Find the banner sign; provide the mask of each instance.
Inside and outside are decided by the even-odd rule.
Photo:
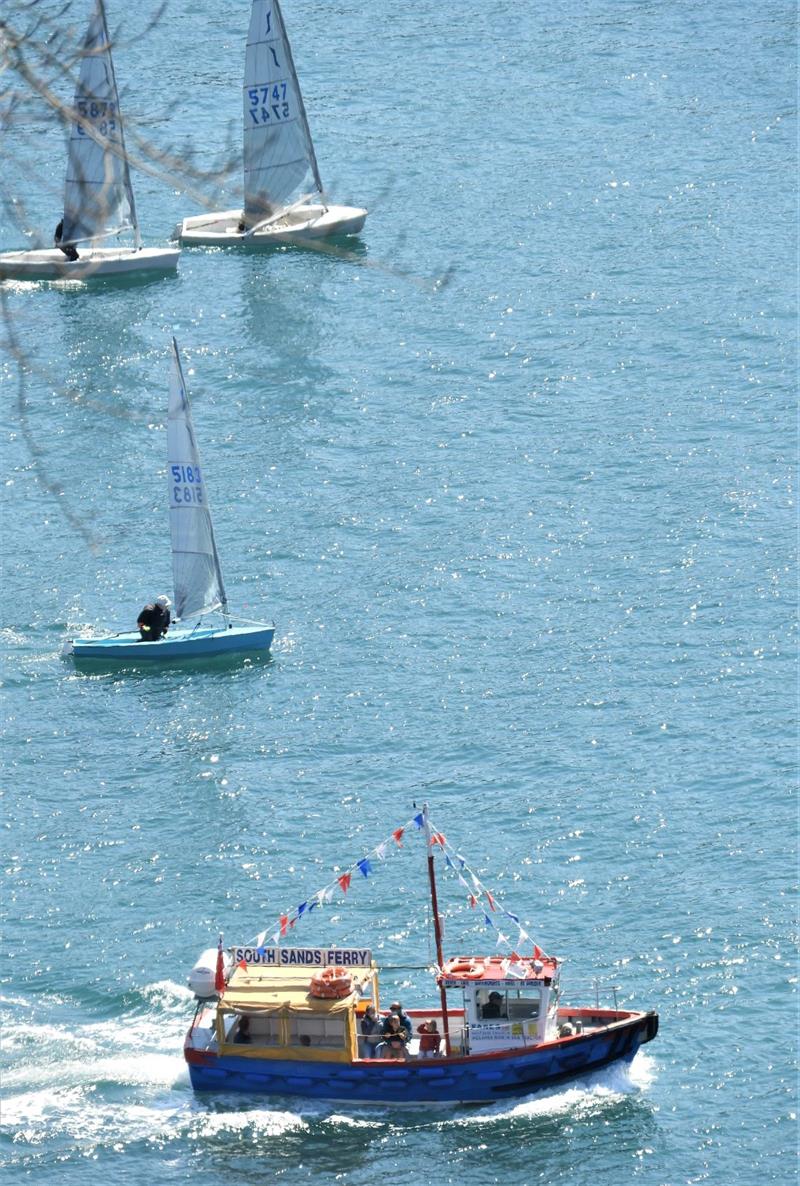
[[[302,967],[319,968],[330,966],[349,968],[370,968],[372,961],[371,949],[303,948],[249,946],[237,946],[232,949],[233,960],[235,964],[243,962],[247,964],[271,967]]]

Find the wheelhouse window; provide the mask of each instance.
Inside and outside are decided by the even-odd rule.
[[[541,1008],[541,989],[529,986],[518,988],[479,990],[477,997],[478,1019],[487,1021],[508,1022],[538,1019]]]
[[[538,1019],[541,1008],[541,990],[537,988],[526,987],[515,990],[509,990],[507,997],[508,1018],[512,1021]]]

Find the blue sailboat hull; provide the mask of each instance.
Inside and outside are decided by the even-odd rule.
[[[349,1063],[290,1060],[219,1055],[209,1050],[196,1050],[187,1043],[185,1054],[193,1090],[299,1096],[306,1098],[365,1103],[445,1104],[485,1103],[528,1094],[598,1070],[616,1061],[630,1063],[641,1045],[656,1036],[659,1021],[656,1013],[640,1013],[591,1033],[558,1040],[522,1051],[405,1062],[365,1059]]]
[[[101,660],[107,662],[147,663],[211,657],[239,653],[268,653],[274,637],[274,627],[262,625],[232,625],[228,627],[197,627],[193,629],[173,629],[164,637],[154,642],[142,642],[138,632],[129,632],[101,638],[76,638],[68,641],[66,652],[76,660]]]

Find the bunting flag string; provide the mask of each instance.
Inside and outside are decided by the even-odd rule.
[[[508,910],[498,902],[495,896],[481,881],[475,872],[471,869],[463,855],[452,848],[447,842],[443,834],[435,830],[429,818],[429,824],[432,830],[431,844],[439,844],[444,854],[446,867],[454,871],[458,881],[467,894],[467,901],[471,909],[475,909],[481,902],[484,925],[498,931],[497,945],[505,944],[511,949],[510,964],[519,963],[520,959],[516,948],[525,945],[532,946],[534,959],[544,959],[548,958],[523,927],[518,915]],[[490,915],[495,913],[499,913],[514,924],[518,933],[515,946],[511,942],[502,932]]]
[[[268,935],[270,944],[277,945],[304,915],[331,902],[337,890],[344,894],[350,889],[353,875],[358,874],[367,880],[374,871],[373,860],[384,861],[392,841],[397,848],[403,848],[403,838],[406,831],[412,827],[417,830],[423,829],[425,822],[423,812],[419,812],[403,825],[394,829],[387,838],[382,841],[364,857],[356,861],[326,885],[290,911],[283,912],[279,917],[271,933],[267,930],[262,931],[250,945],[262,950]],[[435,833],[435,840],[444,850],[446,838],[440,833]]]

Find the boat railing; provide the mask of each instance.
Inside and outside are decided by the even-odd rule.
[[[595,1008],[599,1009],[603,1007],[607,1008],[612,1007],[615,1011],[619,1011],[618,993],[622,987],[618,984],[607,983],[596,978],[590,982],[580,983],[570,981],[569,992],[577,999],[590,999],[590,993],[594,996]],[[609,1001],[613,1000],[613,1007]]]

